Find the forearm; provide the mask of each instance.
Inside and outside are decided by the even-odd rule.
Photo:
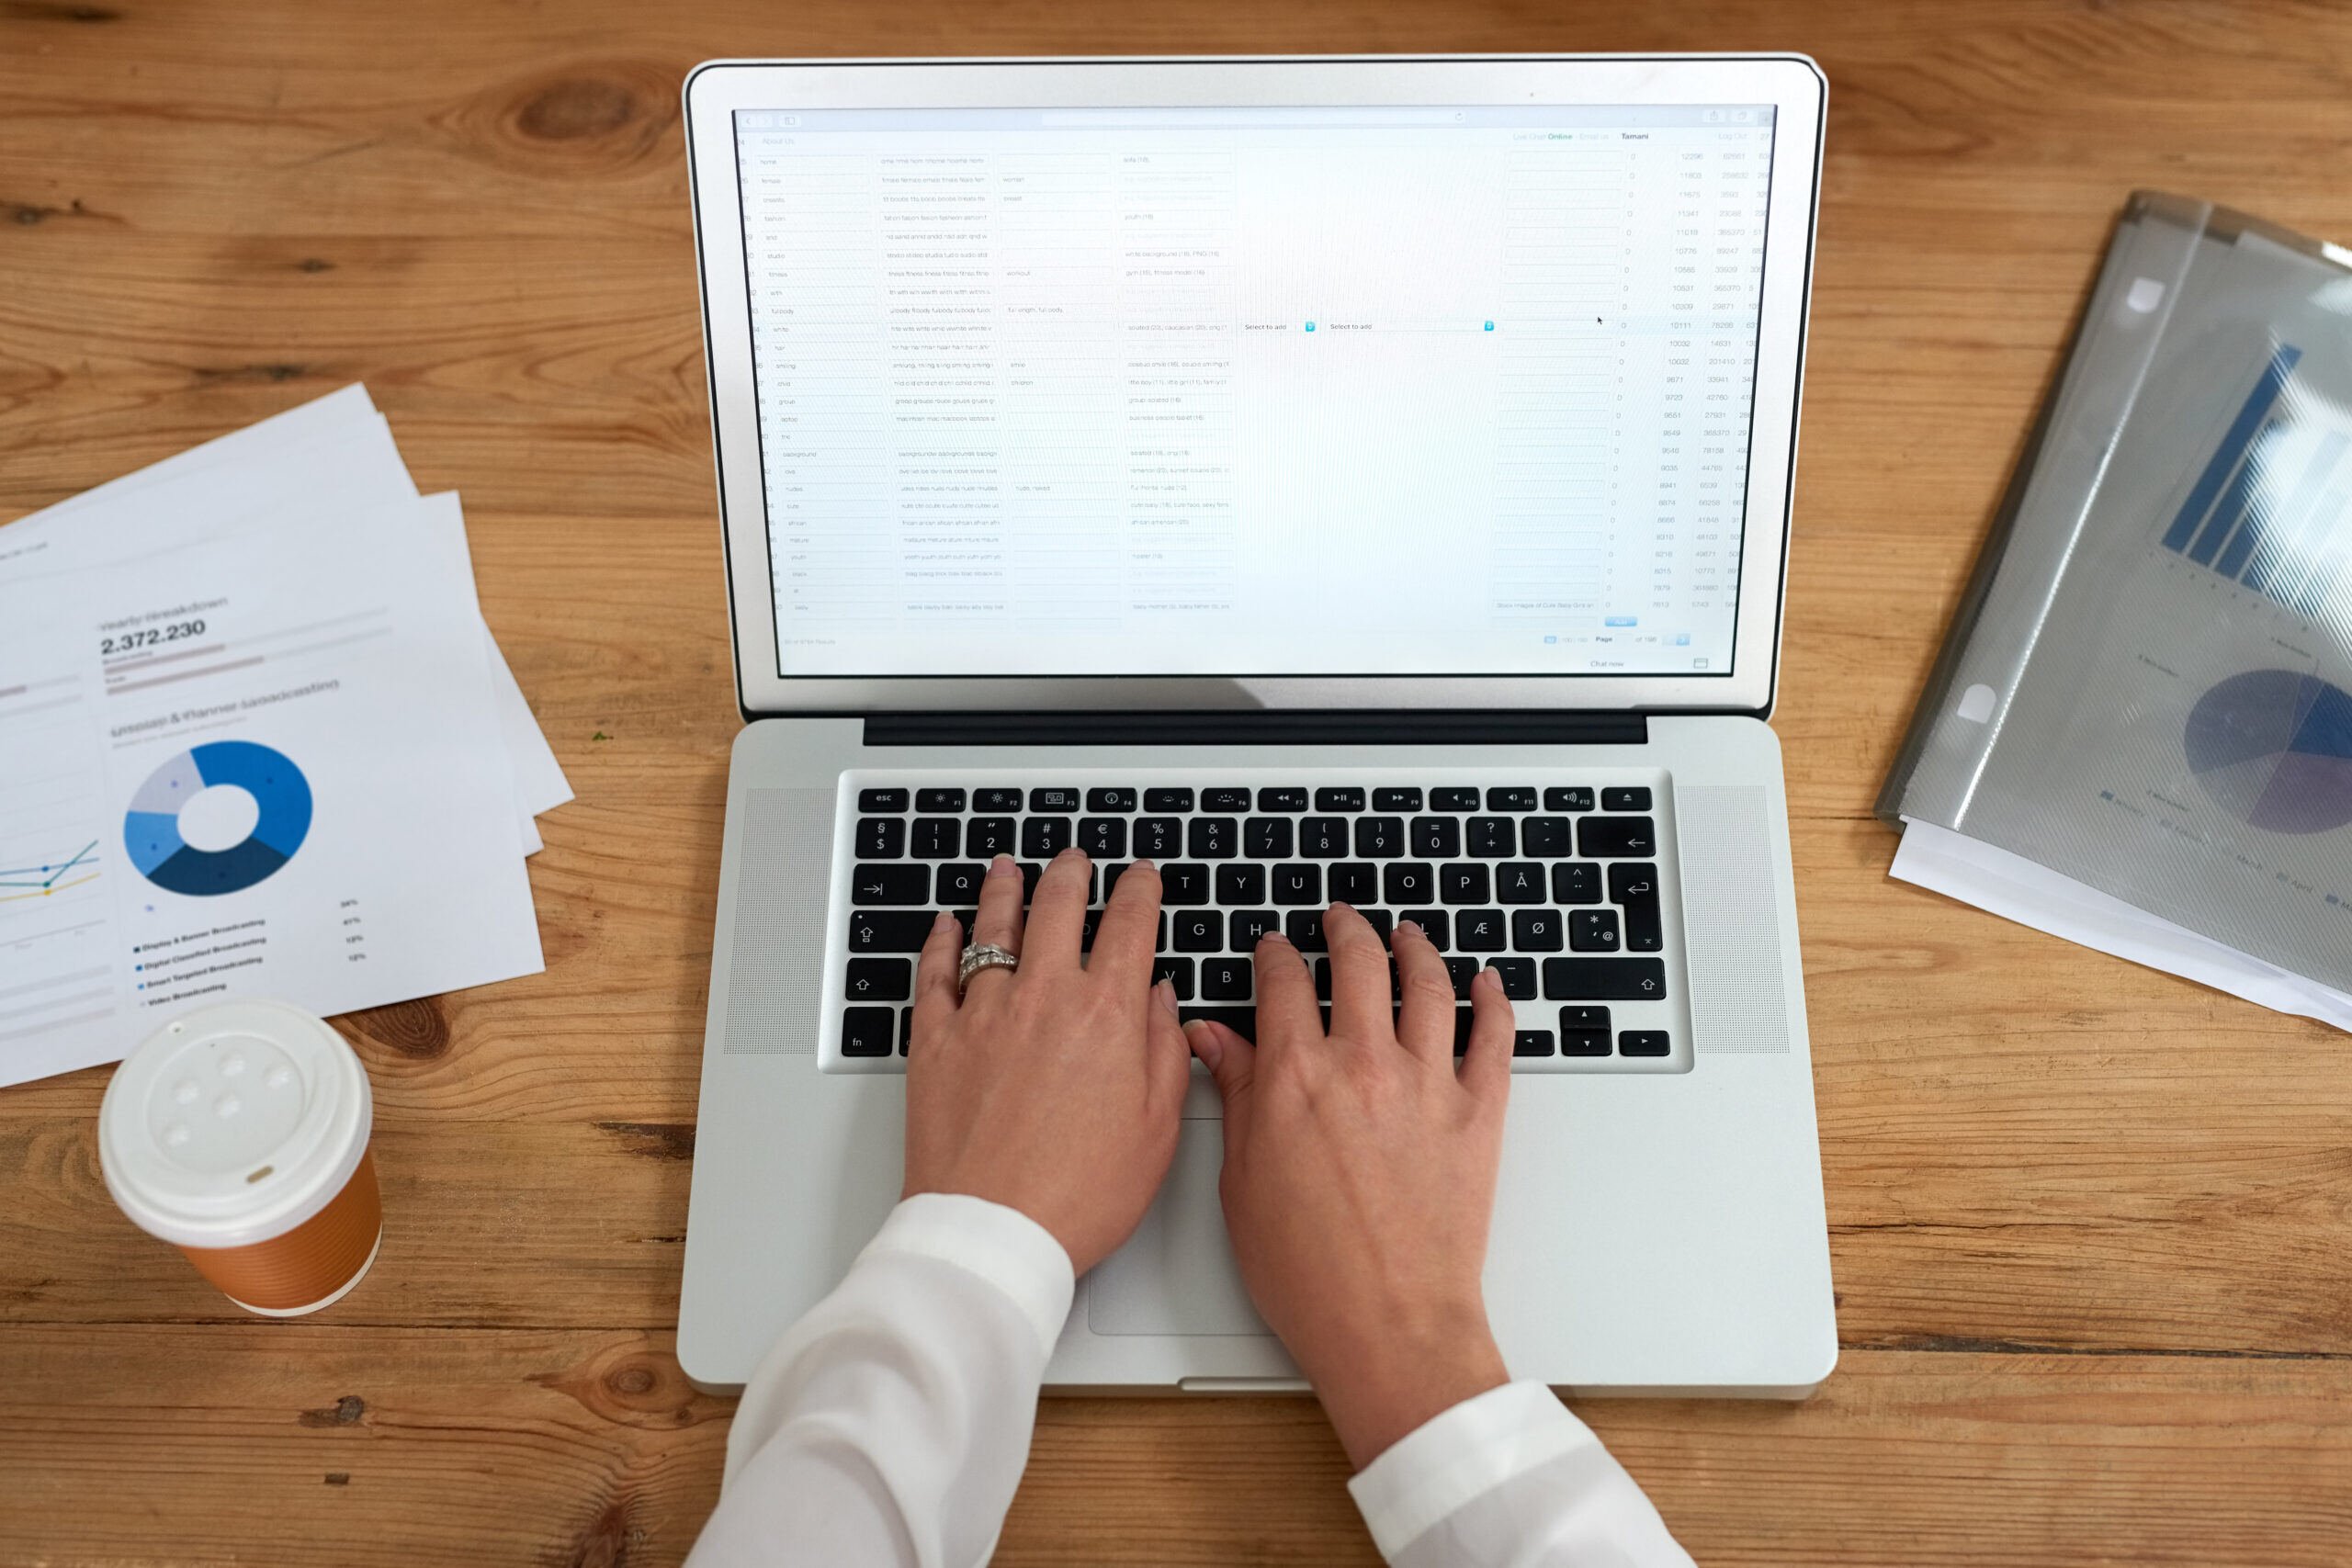
[[[1392,1445],[1351,1481],[1349,1486],[1386,1561],[1399,1568],[1688,1568],[1690,1562],[1641,1490],[1590,1431],[1539,1383],[1512,1383],[1491,1390],[1444,1412]]]
[[[699,1568],[857,1562],[960,1568],[986,1562],[1026,1460],[1041,1373],[1072,1297],[1069,1260],[1047,1234],[1016,1213],[976,1199],[933,1194],[902,1202],[838,1288],[784,1335],[746,1387],[729,1439],[724,1494],[690,1560]]]

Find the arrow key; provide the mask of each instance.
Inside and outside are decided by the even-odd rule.
[[[895,958],[854,959],[849,962],[844,994],[848,1000],[858,1003],[904,1000],[910,995],[912,965],[909,960]]]

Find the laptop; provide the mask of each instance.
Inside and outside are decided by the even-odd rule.
[[[831,1289],[899,1197],[912,959],[937,909],[968,912],[992,854],[1035,868],[1072,843],[1094,860],[1096,907],[1122,865],[1150,857],[1166,886],[1159,959],[1187,1012],[1252,1032],[1251,948],[1277,927],[1323,969],[1321,916],[1333,899],[1430,931],[1460,984],[1492,961],[1516,1005],[1514,1076],[1485,1293],[1512,1372],[1583,1393],[1804,1395],[1836,1360],[1832,1295],[1774,693],[1826,85],[1802,56],[726,62],[698,67],[684,91],[739,701],[747,721],[731,750],[678,1344],[684,1371],[708,1390],[741,1386],[782,1329]],[[1082,1280],[1046,1381],[1065,1390],[1228,1393],[1304,1387],[1240,1285],[1221,1222],[1219,1100],[1197,1064],[1172,1172],[1131,1242]]]

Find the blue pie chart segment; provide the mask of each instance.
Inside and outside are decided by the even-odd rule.
[[[312,816],[312,795],[306,778],[289,758],[269,747],[245,740],[206,742],[159,764],[134,794],[125,819],[125,845],[132,864],[156,886],[187,896],[211,897],[237,892],[262,882],[288,862],[307,837]],[[179,833],[178,814],[187,802],[205,789],[228,785],[251,794],[258,808],[256,822],[246,839],[223,850],[201,850],[187,844]]]
[[[2191,710],[2182,740],[2188,762],[2209,796],[2231,814],[2256,828],[2280,833],[2303,834],[2327,831],[2352,822],[2352,694],[2317,677],[2285,670],[2267,670],[2230,677],[2211,688]]]

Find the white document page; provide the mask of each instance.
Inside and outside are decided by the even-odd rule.
[[[0,1081],[16,1081],[119,1058],[170,1013],[223,996],[273,995],[327,1015],[532,973],[543,967],[528,881],[515,849],[512,775],[492,712],[490,672],[457,536],[454,497],[401,503],[443,513],[434,525],[327,529],[314,521],[0,587],[8,652],[0,717]]]

